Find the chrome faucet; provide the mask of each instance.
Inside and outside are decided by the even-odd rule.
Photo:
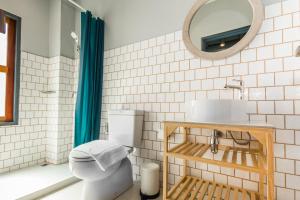
[[[240,85],[235,85],[225,84],[224,88],[238,89],[240,93],[239,96],[240,100],[243,100],[244,98],[244,81],[242,80],[233,79],[232,81],[240,83],[238,84]]]
[[[219,145],[218,137],[222,136],[221,135],[221,132],[217,130],[213,130],[210,140],[210,145],[211,151],[214,155],[215,154],[218,152],[218,143]]]
[[[210,151],[214,154],[218,153],[218,146],[219,142],[218,138],[218,134],[216,130],[214,130],[211,136],[210,141]]]

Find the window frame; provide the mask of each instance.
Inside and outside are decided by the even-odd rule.
[[[21,17],[15,15],[4,10],[2,10],[4,16],[9,18],[15,21],[15,45],[14,72],[14,82],[13,80],[14,86],[13,104],[12,121],[2,121],[6,119],[4,117],[4,119],[0,117],[0,126],[15,125],[19,124],[19,103],[20,77],[20,73],[21,53],[20,45],[21,39],[21,21],[22,21]]]

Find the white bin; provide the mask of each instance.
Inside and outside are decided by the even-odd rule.
[[[141,193],[144,195],[152,196],[158,194],[160,189],[159,184],[159,165],[155,163],[143,163],[141,167]]]

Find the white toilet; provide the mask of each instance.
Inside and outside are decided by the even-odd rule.
[[[132,171],[132,167],[127,155],[132,151],[133,147],[139,147],[142,139],[143,111],[131,110],[112,110],[108,112],[109,138],[108,140],[97,140],[78,146],[72,150],[69,156],[69,165],[72,172],[77,178],[82,179],[84,184],[83,193],[83,200],[113,200],[133,185]]]

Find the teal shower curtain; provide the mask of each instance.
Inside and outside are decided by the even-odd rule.
[[[104,21],[98,18],[94,18],[91,13],[88,11],[81,14],[81,38],[80,61],[80,66],[78,88],[75,112],[75,132],[74,145],[75,147],[79,145],[99,138],[100,130],[102,95],[103,73],[104,42]]]

